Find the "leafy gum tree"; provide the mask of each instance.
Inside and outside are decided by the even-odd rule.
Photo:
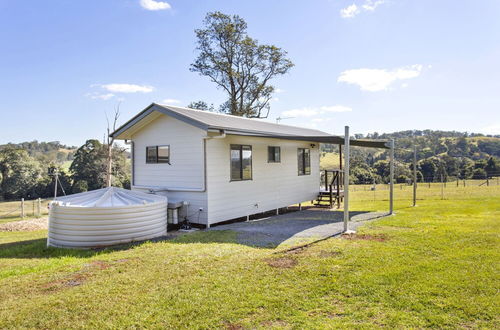
[[[221,112],[252,118],[264,118],[268,116],[270,107],[269,103],[275,88],[270,84],[270,80],[277,76],[284,75],[293,67],[293,63],[286,57],[287,53],[274,45],[262,45],[256,40],[247,35],[247,23],[238,15],[229,16],[220,12],[211,12],[206,15],[204,22],[204,28],[196,30],[198,56],[192,65],[190,70],[208,78],[227,93],[228,99],[221,107]]]

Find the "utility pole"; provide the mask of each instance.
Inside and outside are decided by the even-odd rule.
[[[415,143],[414,145],[413,166],[413,204],[414,208],[416,206],[417,186],[417,148]]]

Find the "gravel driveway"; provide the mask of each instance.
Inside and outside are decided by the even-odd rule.
[[[212,227],[210,230],[231,230],[238,233],[237,239],[238,243],[252,246],[265,247],[290,246],[302,244],[340,234],[343,229],[343,212],[339,211],[320,209],[309,209],[301,211],[292,212],[259,220],[255,220],[247,222],[240,222]],[[376,219],[387,215],[387,212],[351,212],[351,220],[349,224],[349,229],[354,230],[363,223],[363,221]]]

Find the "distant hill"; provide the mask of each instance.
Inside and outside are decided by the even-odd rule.
[[[436,131],[432,130],[414,131],[407,131],[390,133],[371,133],[366,135],[356,134],[357,139],[365,138],[372,139],[395,139],[396,176],[400,182],[407,181],[411,174],[410,170],[412,166],[414,145],[417,146],[418,169],[423,181],[436,181],[442,177],[476,178],[481,179],[487,176],[500,176],[500,135],[487,136],[480,134],[451,131]],[[385,150],[355,147],[352,151],[353,181],[358,183],[376,180],[386,182],[388,178],[387,165],[388,152]],[[323,145],[322,168],[333,168],[338,167],[338,160],[329,153],[338,153],[338,147],[333,145]]]
[[[35,158],[40,161],[44,163],[49,163],[64,164],[72,160],[77,147],[73,146],[69,146],[62,144],[58,141],[46,142],[39,142],[36,140],[29,142],[15,143],[11,143],[0,145],[0,149],[8,147],[18,148],[26,150],[30,156]]]

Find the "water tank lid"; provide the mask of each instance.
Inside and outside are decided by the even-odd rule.
[[[114,187],[109,187],[100,189],[66,196],[57,198],[58,204],[63,206],[82,207],[114,207],[136,205],[144,205],[161,202],[167,202],[167,198],[163,196],[151,194]]]

